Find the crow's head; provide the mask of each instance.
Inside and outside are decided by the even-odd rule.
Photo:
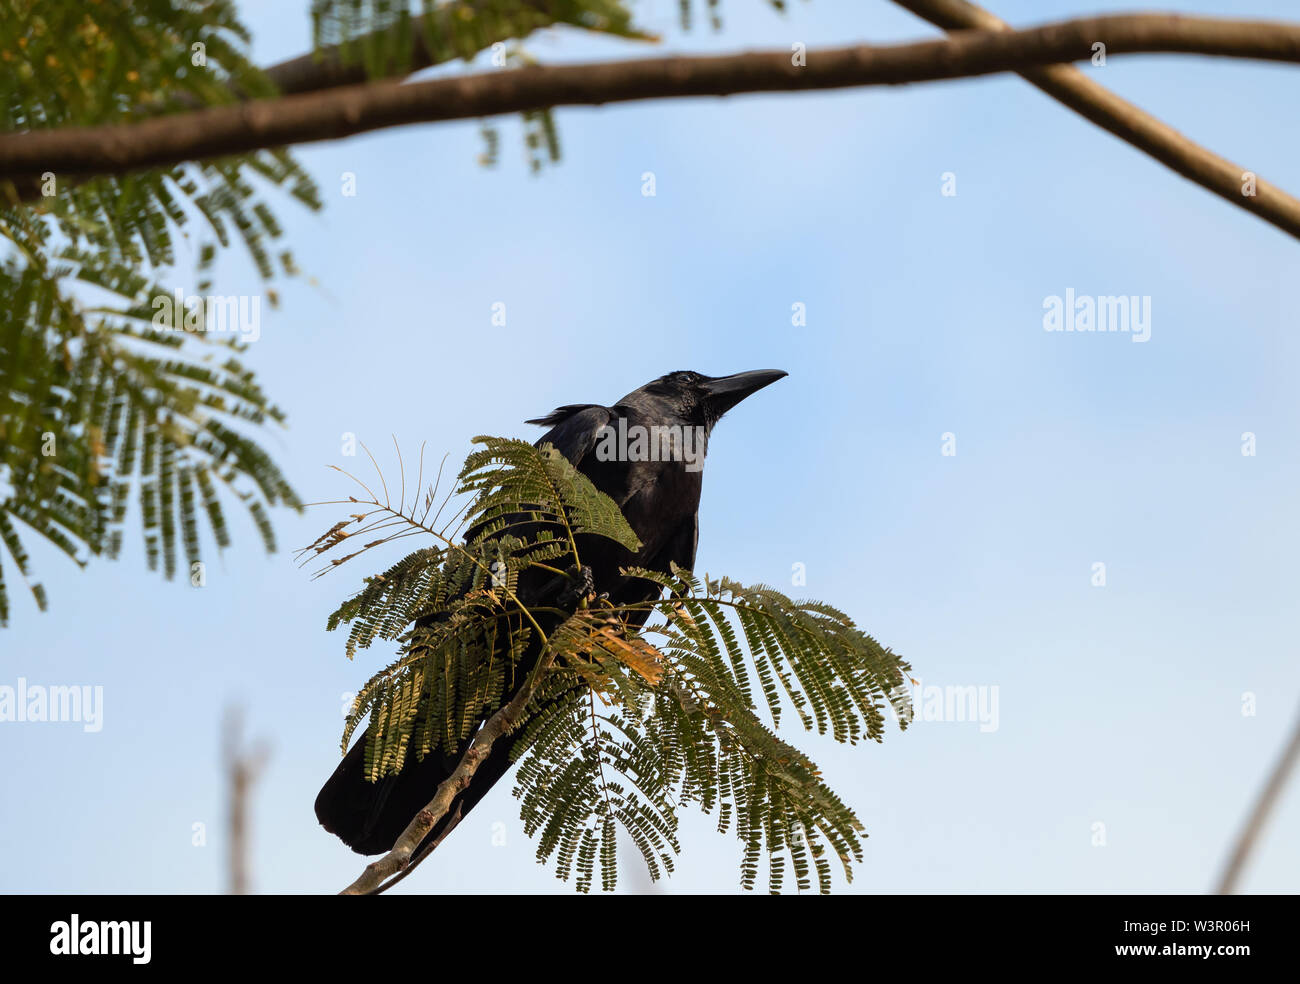
[[[621,400],[619,404],[635,406],[644,411],[653,407],[660,410],[664,418],[705,427],[708,431],[725,413],[747,397],[788,374],[780,370],[757,370],[712,378],[693,371],[674,371],[650,382]]]

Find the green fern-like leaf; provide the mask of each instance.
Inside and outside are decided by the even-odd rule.
[[[317,556],[344,551],[326,570],[402,535],[425,533],[433,542],[371,578],[329,618],[329,629],[349,625],[348,656],[382,638],[398,643],[399,656],[360,689],[345,726],[342,747],[366,724],[366,772],[373,779],[400,770],[412,755],[461,754],[483,721],[527,687],[526,717],[511,746],[523,824],[537,844],[537,857],[582,891],[615,887],[618,832],[633,842],[653,879],[672,872],[678,850],[678,809],[695,803],[741,841],[741,886],[754,889],[765,870],[768,891],[830,889],[836,861],[848,879],[862,856],[862,826],[852,809],[826,784],[815,762],[777,734],[783,710],[794,708],[803,727],[848,743],[883,737],[886,707],[905,725],[910,718],[904,685],[908,664],[859,629],[847,615],[822,602],[794,600],[767,586],[698,577],[687,570],[626,572],[659,586],[659,595],[646,603],[619,605],[593,597],[570,609],[528,608],[517,593],[526,578],[580,563],[582,545],[594,537],[635,549],[637,540],[616,505],[551,447],[482,436],[461,471],[456,493],[467,499],[454,526],[429,524],[432,490],[421,510],[372,498],[351,500],[360,511],[332,527],[307,550]]]
[[[258,428],[284,420],[237,357],[239,343],[155,325],[155,298],[169,296],[184,254],[177,246],[198,233],[197,285],[186,278],[186,294],[203,295],[218,246],[240,244],[266,278],[276,271],[271,244],[282,235],[280,225],[254,185],[276,186],[312,209],[321,205],[312,181],[285,151],[268,151],[90,181],[49,173],[34,187],[0,186],[0,335],[0,514],[12,530],[0,562],[29,577],[22,537],[39,535],[79,562],[118,555],[129,514],[138,508],[148,563],[169,576],[202,560],[205,524],[220,549],[231,542],[221,497],[231,496],[248,510],[267,549],[275,547],[267,507],[299,503],[281,472],[255,439]],[[0,115],[5,131],[104,124],[275,94],[274,85],[248,57],[249,38],[229,0],[141,0],[137,3],[55,4],[11,0],[0,22],[0,49],[7,59],[0,75]],[[6,581],[0,576],[0,625],[10,610]],[[281,249],[280,268],[292,272],[292,257]]]

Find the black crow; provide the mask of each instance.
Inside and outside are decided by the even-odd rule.
[[[602,537],[579,538],[582,590],[553,578],[521,579],[518,594],[525,605],[573,609],[587,589],[607,596],[617,605],[653,600],[661,589],[650,581],[622,576],[619,569],[635,566],[668,573],[672,564],[693,570],[696,552],[703,460],[711,430],[723,414],[751,394],[788,374],[778,370],[760,370],[713,378],[689,370],[669,373],[632,392],[611,407],[589,404],[562,406],[547,416],[527,422],[550,427],[537,444],[550,443],[618,505],[642,544],[636,553]],[[372,783],[364,778],[364,737],[355,743],[317,796],[314,809],[321,824],[360,854],[384,854],[458,763],[464,747],[456,754],[434,753],[420,761],[408,760],[401,771]],[[509,769],[510,739],[499,741],[444,817],[423,842],[421,849],[437,844]],[[536,648],[522,658],[514,678],[522,681],[538,655]]]

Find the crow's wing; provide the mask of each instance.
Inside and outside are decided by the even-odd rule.
[[[568,405],[557,409],[548,416],[527,421],[533,424],[550,425],[551,429],[535,443],[539,446],[544,443],[550,443],[576,467],[595,446],[600,431],[614,419],[614,412],[608,407],[597,405]]]

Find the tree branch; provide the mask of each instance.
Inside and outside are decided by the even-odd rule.
[[[1297,716],[1296,724],[1287,744],[1259,795],[1250,815],[1241,832],[1215,891],[1222,895],[1234,893],[1248,858],[1264,827],[1269,815],[1279,799],[1282,790],[1290,773],[1300,759],[1300,716]]]
[[[130,124],[35,131],[0,136],[0,180],[29,181],[47,170],[63,176],[113,174],[289,144],[328,140],[397,125],[478,117],[564,105],[591,105],[647,99],[838,88],[939,80],[1019,70],[1064,101],[1068,86],[1055,76],[1069,67],[1039,68],[1050,63],[1090,58],[1093,44],[1101,40],[1109,54],[1162,51],[1300,62],[1300,25],[1149,14],[1076,19],[1022,31],[1000,30],[962,32],[944,40],[889,46],[859,46],[809,51],[803,67],[784,51],[708,57],[673,57],[487,72],[419,83],[375,82],[174,115]],[[1141,113],[1146,142],[1132,141],[1178,171],[1226,197],[1241,185],[1241,169],[1191,144],[1171,129],[1097,86],[1108,110],[1074,107],[1101,125],[1119,133],[1118,118]],[[1235,202],[1300,238],[1300,203],[1261,181],[1255,198],[1235,193]],[[928,6],[918,0],[898,0],[910,9]],[[1208,160],[1186,159],[1193,148]]]
[[[269,753],[265,745],[260,743],[252,749],[245,749],[242,737],[243,715],[241,708],[233,705],[227,707],[223,723],[222,757],[228,784],[228,815],[229,855],[228,859],[229,895],[247,895],[250,891],[248,856],[248,806],[252,787],[264,770]]]
[[[1055,65],[1020,70],[1022,77],[1064,105],[1152,157],[1180,175],[1234,204],[1251,212],[1293,236],[1300,237],[1300,201],[1278,187],[1257,177],[1253,197],[1243,194],[1244,173],[1249,171],[1186,138],[1172,127],[1115,94],[1070,65]],[[973,30],[1015,33],[1015,29],[991,13],[965,0],[895,0],[899,5],[947,31]],[[1218,22],[1228,35],[1243,43],[1249,33],[1244,22],[1230,26],[1224,22]],[[1099,35],[1097,39],[1107,44],[1107,55],[1121,49],[1113,46],[1110,38]],[[1294,37],[1294,25],[1273,25]],[[1204,20],[1189,17],[1188,22]]]
[[[554,659],[554,653],[548,649],[539,660],[537,670],[506,705],[492,715],[475,734],[469,746],[451,775],[439,785],[432,799],[416,816],[399,837],[388,854],[367,865],[361,876],[339,894],[345,895],[378,894],[399,880],[428,854],[428,849],[412,859],[412,854],[437,823],[451,810],[455,797],[465,789],[498,740],[513,732],[519,725],[541,675]],[[452,825],[460,820],[455,816]]]
[[[360,60],[346,61],[337,46],[327,46],[268,66],[262,71],[281,96],[317,92],[349,85],[361,84],[373,79],[366,64]],[[435,54],[427,47],[424,21],[428,14],[422,14],[411,20],[410,48],[404,61],[393,61],[385,78],[404,78],[430,67],[454,61],[460,54],[449,57]],[[604,33],[599,29],[565,20],[552,20],[547,5],[539,0],[530,0],[530,4],[544,21],[515,34],[508,33],[510,29],[488,22],[489,33],[480,39],[484,51],[497,42],[522,41],[540,29],[561,26]],[[17,202],[30,202],[43,198],[40,178],[30,177],[16,182]],[[352,44],[360,50],[386,41],[389,31],[381,29],[355,39]],[[179,101],[183,110],[201,111],[205,107],[195,99],[182,97]],[[141,117],[154,117],[160,113],[153,105],[136,106],[136,113]],[[232,86],[229,90],[234,99],[247,102],[248,94]],[[75,175],[63,184],[64,188],[80,183]],[[652,40],[649,36],[632,34],[637,40]],[[82,181],[96,175],[82,175]],[[450,16],[448,8],[441,13]]]

